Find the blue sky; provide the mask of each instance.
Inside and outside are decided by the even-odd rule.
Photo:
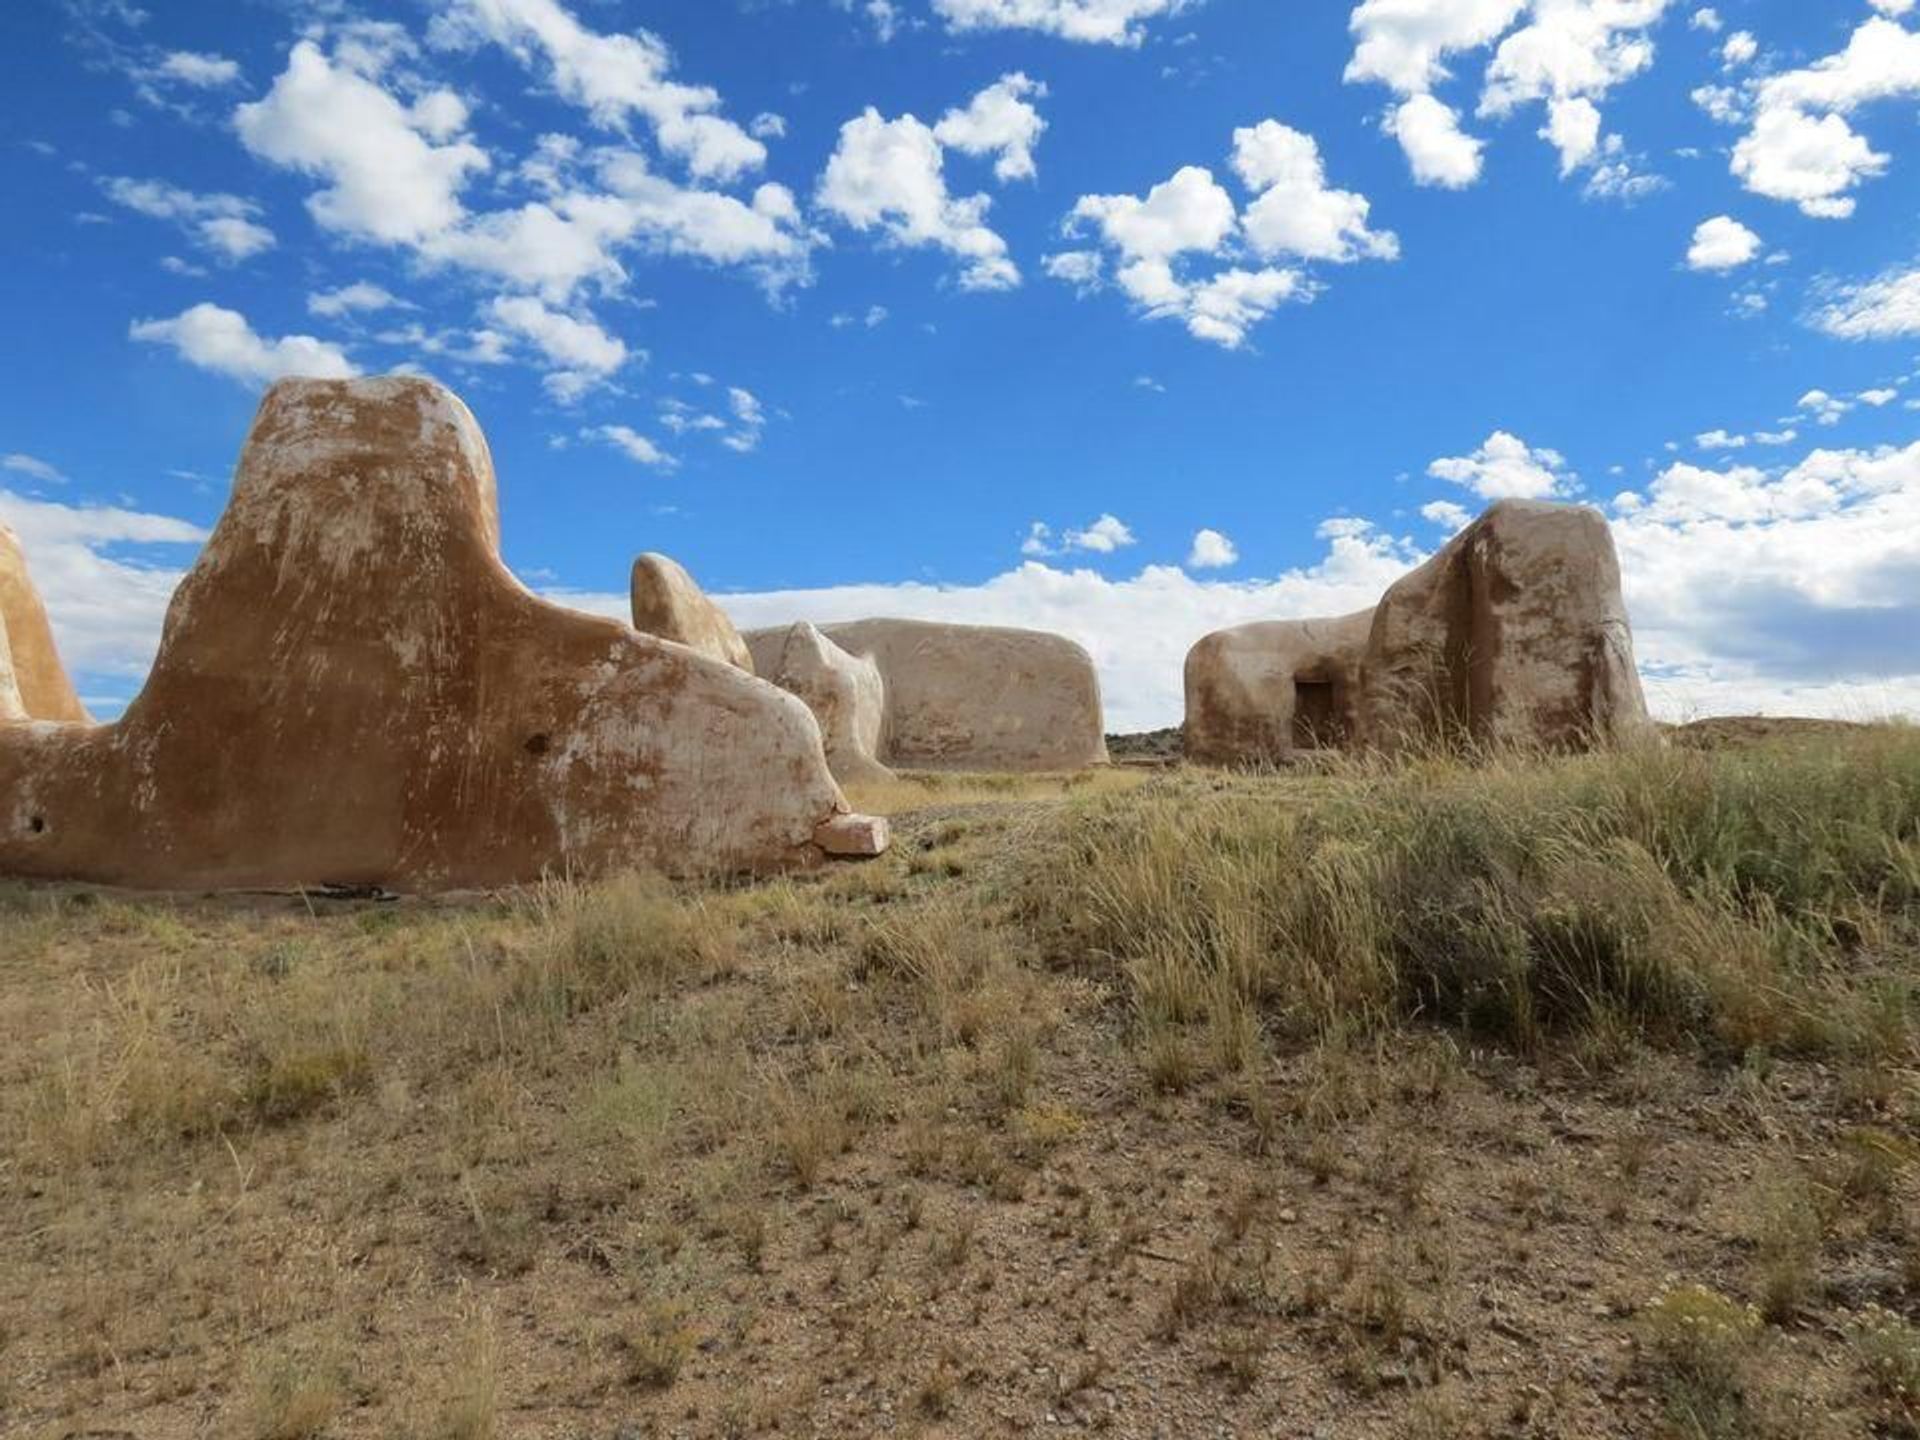
[[[509,563],[536,589],[617,614],[634,552],[671,552],[747,623],[893,612],[1061,628],[1095,650],[1117,726],[1177,721],[1180,656],[1206,630],[1254,619],[1358,609],[1492,497],[1518,493],[1588,500],[1614,518],[1653,698],[1668,713],[1761,709],[1853,714],[1920,709],[1920,445],[1915,444],[1920,297],[1920,10],[1909,0],[1398,0],[1281,4],[1268,0],[266,0],[27,0],[0,9],[0,292],[11,344],[0,400],[0,516],[20,532],[84,695],[110,715],[139,687],[171,588],[214,519],[258,393],[275,374],[425,370],[467,397],[495,449]]]

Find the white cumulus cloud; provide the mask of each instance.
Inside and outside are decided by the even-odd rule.
[[[654,468],[671,469],[677,463],[673,457],[659,448],[653,441],[631,427],[623,424],[608,424],[581,431],[582,437],[603,442],[617,449],[629,459],[639,464]]]
[[[1050,525],[1040,521],[1032,522],[1020,548],[1022,554],[1032,557],[1050,557],[1078,551],[1102,554],[1111,554],[1136,544],[1137,540],[1130,527],[1112,514],[1104,513],[1085,527],[1068,529],[1058,535]]]
[[[1478,112],[1483,116],[1500,117],[1529,102],[1543,102],[1548,106],[1549,120],[1542,133],[1559,149],[1563,175],[1593,162],[1601,150],[1601,117],[1597,103],[1616,87],[1650,67],[1655,51],[1649,32],[1665,12],[1670,0],[1534,0],[1530,21],[1501,41],[1487,70]]]
[[[129,331],[134,340],[171,346],[188,364],[258,387],[288,376],[325,379],[350,378],[360,373],[339,346],[303,334],[271,339],[256,334],[243,314],[204,301],[171,318],[135,321]]]
[[[753,168],[764,148],[749,136],[750,156],[727,138],[739,132],[704,108],[718,100],[665,78],[666,55],[647,37],[597,37],[548,0],[462,0],[431,32],[443,44],[466,44],[489,38],[555,69],[555,83],[618,131],[629,111],[617,98],[658,81],[641,111],[656,120],[656,139],[698,177],[691,185],[660,173],[640,150],[618,144],[589,147],[572,135],[541,134],[524,160],[504,170],[502,186],[536,193],[534,198],[476,214],[469,211],[465,190],[475,175],[493,168],[493,158],[466,135],[466,103],[448,89],[431,89],[397,59],[414,53],[404,31],[386,24],[333,34],[331,54],[317,37],[300,40],[266,98],[236,111],[236,126],[248,147],[266,160],[321,180],[307,206],[322,226],[354,239],[405,248],[427,268],[458,268],[492,289],[535,292],[550,306],[573,306],[584,288],[616,293],[628,283],[623,256],[633,251],[744,269],[773,294],[810,280],[814,235],[790,189],[771,182],[738,196],[700,181]]]
[[[488,317],[503,330],[533,343],[550,366],[545,383],[550,393],[563,402],[571,402],[604,381],[628,361],[628,351],[624,342],[591,320],[552,309],[533,296],[496,297],[487,308]]]
[[[1105,270],[1104,260],[1100,252],[1091,250],[1069,250],[1048,255],[1043,259],[1042,268],[1048,276],[1073,286],[1083,297],[1099,289],[1104,280]]]
[[[833,0],[836,8],[850,12],[857,12],[866,18],[872,29],[875,39],[884,44],[890,43],[909,23],[896,0]]]
[[[1720,215],[1701,222],[1695,229],[1686,259],[1689,268],[1698,271],[1724,271],[1747,264],[1755,258],[1761,246],[1760,237],[1744,225],[1728,216]]]
[[[1342,263],[1365,258],[1395,259],[1399,253],[1398,239],[1390,232],[1369,230],[1370,203],[1364,195],[1329,187],[1317,141],[1311,136],[1271,119],[1234,132],[1233,167],[1255,199],[1247,206],[1241,222],[1250,245],[1263,257],[1285,256]]]
[[[1483,74],[1477,114],[1501,120],[1526,104],[1543,103],[1547,115],[1538,132],[1558,150],[1563,175],[1594,166],[1589,195],[1634,198],[1660,183],[1638,173],[1618,137],[1605,135],[1599,104],[1615,87],[1648,69],[1655,53],[1650,34],[1671,0],[1360,0],[1349,17],[1356,48],[1343,76],[1350,83],[1379,82],[1399,97],[1383,118],[1383,129],[1399,141],[1417,183],[1452,188],[1468,186],[1480,177],[1482,141],[1462,130],[1459,111],[1434,93],[1452,78],[1451,59],[1497,44]]]
[[[1189,252],[1211,254],[1219,250],[1238,225],[1235,201],[1204,167],[1186,166],[1139,198],[1131,195],[1088,195],[1076,202],[1074,219],[1093,223],[1103,238],[1129,262],[1166,262]]]
[[[1423,93],[1409,97],[1387,113],[1382,127],[1401,144],[1414,178],[1418,184],[1451,189],[1465,188],[1479,179],[1483,166],[1482,156],[1483,142],[1461,129],[1458,112],[1431,95]]]
[[[1045,97],[1047,88],[1021,72],[1011,72],[976,94],[966,106],[951,109],[931,128],[910,113],[887,120],[872,106],[842,126],[837,144],[816,189],[816,203],[828,214],[861,232],[877,229],[894,245],[943,249],[961,262],[959,285],[968,290],[1002,290],[1016,287],[1022,278],[1003,237],[986,223],[993,202],[987,194],[954,195],[948,186],[944,161],[949,150],[973,157],[994,157],[994,176],[1003,182],[1033,178],[1037,172],[1033,151],[1047,125],[1032,101]]]
[[[1423,504],[1420,509],[1421,516],[1450,535],[1464,528],[1474,518],[1468,508],[1451,501],[1437,500]]]
[[[1234,200],[1205,167],[1187,166],[1140,197],[1128,195],[1089,195],[1078,200],[1071,221],[1076,228],[1092,226],[1116,255],[1115,280],[1123,292],[1150,318],[1180,318],[1193,335],[1233,348],[1243,343],[1249,328],[1300,289],[1299,273],[1289,269],[1246,270],[1235,266],[1195,281],[1183,278],[1181,262],[1187,256],[1223,258],[1239,224]]]
[[[1194,535],[1187,562],[1190,569],[1215,569],[1231,567],[1239,561],[1239,553],[1232,540],[1220,531],[1210,528],[1202,528]]]
[[[200,89],[220,88],[235,83],[240,77],[240,67],[235,61],[217,54],[175,50],[163,56],[153,72],[157,77]]]
[[[1832,336],[1857,340],[1920,337],[1920,268],[1891,270],[1871,280],[1839,286],[1813,315],[1814,326]]]
[[[627,247],[724,266],[744,266],[773,293],[808,279],[812,236],[805,228],[792,193],[779,184],[762,184],[748,201],[719,191],[685,187],[656,173],[639,152],[609,148],[581,158],[572,147],[547,136],[550,152],[539,171],[548,194],[517,208],[482,214],[424,241],[418,251],[429,263],[456,265],[562,304],[586,285],[617,292],[627,281],[621,254]]]
[[[1233,196],[1206,167],[1189,164],[1142,195],[1082,195],[1068,221],[1069,234],[1096,233],[1113,255],[1113,280],[1145,317],[1179,319],[1196,338],[1237,349],[1253,328],[1286,302],[1311,299],[1316,290],[1299,264],[1397,258],[1400,249],[1393,233],[1369,228],[1370,203],[1362,194],[1330,188],[1316,140],[1273,119],[1235,131],[1231,168],[1252,196],[1243,215]],[[1085,295],[1102,286],[1106,268],[1101,251],[1073,250],[1047,257],[1046,269]]]
[[[1825,390],[1816,388],[1803,394],[1797,403],[1797,408],[1804,412],[1818,424],[1829,427],[1837,425],[1844,416],[1854,408],[1854,402],[1836,397]]]
[[[527,65],[539,62],[559,95],[586,110],[597,125],[623,131],[636,115],[648,121],[662,150],[683,162],[694,176],[728,181],[764,166],[767,148],[744,128],[718,114],[722,99],[713,88],[672,80],[673,56],[664,42],[650,32],[603,34],[588,28],[557,0],[455,0],[435,19],[428,35],[433,43],[455,47],[487,42],[503,47]]]
[[[1103,514],[1086,527],[1067,531],[1062,538],[1065,549],[1108,554],[1137,543],[1131,529],[1112,514]]]
[[[1528,0],[1364,0],[1353,9],[1349,24],[1357,45],[1343,77],[1349,82],[1379,81],[1405,96],[1425,93],[1450,76],[1445,64],[1450,55],[1482,48],[1504,34],[1526,8]]]
[[[240,261],[274,247],[276,238],[271,230],[250,220],[235,216],[209,218],[199,224],[202,242],[229,260]]]
[[[199,194],[167,182],[107,176],[101,184],[110,199],[139,214],[179,224],[197,243],[229,261],[241,261],[272,247],[276,242],[273,232],[253,219],[260,213],[256,203],[228,193]]]
[[[1853,215],[1857,201],[1845,192],[1885,170],[1889,157],[1876,151],[1836,113],[1813,117],[1795,107],[1760,110],[1747,134],[1734,145],[1732,170],[1752,193],[1798,204],[1803,212],[1816,218],[1843,219]]]
[[[967,290],[998,290],[1019,285],[1020,272],[1009,256],[1006,241],[984,222],[992,201],[984,193],[960,198],[950,193],[945,179],[943,146],[933,130],[910,114],[889,121],[871,106],[860,116],[845,123],[815,195],[820,207],[858,231],[879,229],[895,244],[910,247],[936,247],[961,260],[960,285]]]
[[[934,128],[935,139],[942,145],[970,155],[995,155],[995,174],[1002,182],[1034,178],[1037,172],[1033,151],[1046,128],[1046,122],[1030,99],[1046,98],[1048,88],[1021,72],[1013,72],[978,93],[965,109],[950,109]]]
[[[1829,713],[1871,718],[1920,705],[1920,667],[1910,639],[1920,621],[1915,584],[1920,577],[1920,445],[1876,450],[1818,450],[1783,470],[1738,465],[1718,472],[1678,462],[1662,472],[1645,494],[1628,493],[1615,503],[1614,529],[1650,695],[1671,711]]]
[[[1751,126],[1732,151],[1731,171],[1754,193],[1797,204],[1804,213],[1819,218],[1847,218],[1857,206],[1852,191],[1887,168],[1889,160],[1852,127],[1849,117],[1871,102],[1920,94],[1920,36],[1883,15],[1868,18],[1852,34],[1845,48],[1804,68],[1780,72],[1761,81],[1754,93]]]
[[[1048,34],[1071,41],[1136,46],[1144,39],[1143,21],[1173,15],[1187,8],[1196,0],[933,0],[933,10],[955,31],[1006,29],[1024,29]]]
[[[1570,493],[1576,480],[1567,467],[1567,462],[1559,452],[1543,447],[1532,447],[1511,432],[1495,431],[1482,446],[1468,456],[1435,459],[1428,467],[1429,475],[1465,487],[1483,499],[1518,498],[1550,498]]]
[[[463,120],[465,105],[448,92],[432,92],[408,107],[368,76],[327,55],[314,40],[301,40],[294,45],[285,68],[264,99],[238,107],[234,123],[245,146],[273,164],[322,178],[327,184],[306,202],[317,224],[350,236],[388,243],[413,243],[454,226],[465,212],[459,195],[470,176],[490,167],[489,155],[448,124],[456,108]]]
[[[325,318],[337,318],[347,314],[374,312],[394,308],[405,308],[405,303],[378,285],[362,281],[348,284],[329,291],[309,293],[306,305],[310,313]]]

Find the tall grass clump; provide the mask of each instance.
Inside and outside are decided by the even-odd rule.
[[[1562,758],[1513,754],[1421,759],[1401,766],[1355,761],[1329,779],[1187,777],[1074,809],[1029,890],[1029,918],[1056,958],[1119,971],[1150,1043],[1184,1027],[1260,1023],[1309,1036],[1343,1035],[1422,1016],[1526,1049],[1565,1031],[1742,1053],[1753,1047],[1882,1056],[1907,1046],[1920,904],[1920,732],[1889,728],[1717,752],[1654,748]]]
[[[737,962],[738,938],[731,921],[714,907],[677,894],[663,879],[628,872],[591,883],[557,879],[547,881],[524,896],[535,939],[530,953],[522,956],[514,976],[517,1006],[556,1024],[629,992],[655,990],[684,976],[727,970]]]

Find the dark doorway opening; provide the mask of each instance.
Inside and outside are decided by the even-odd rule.
[[[1292,745],[1297,749],[1338,748],[1346,738],[1337,685],[1333,681],[1296,680],[1292,729]]]

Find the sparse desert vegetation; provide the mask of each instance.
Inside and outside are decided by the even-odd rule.
[[[1178,769],[1057,780],[907,777],[857,801],[895,813],[900,842],[880,860],[762,884],[675,885],[632,875],[492,896],[383,904],[285,896],[161,899],[41,886],[0,893],[0,1431],[29,1437],[566,1437],[1053,1433],[1379,1437],[1809,1437],[1920,1434],[1920,1144],[1915,1144],[1914,993],[1920,974],[1920,733],[1863,727],[1573,758],[1509,756],[1245,775]]]

